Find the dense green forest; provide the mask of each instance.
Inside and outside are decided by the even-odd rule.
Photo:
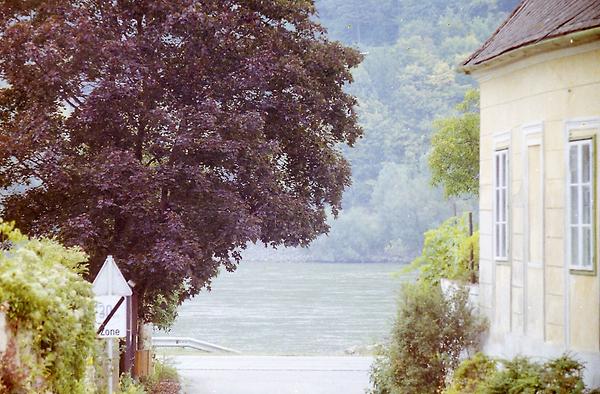
[[[330,219],[331,231],[300,254],[311,260],[340,261],[411,261],[420,251],[424,232],[456,213],[475,208],[473,201],[445,200],[442,191],[431,186],[427,163],[433,120],[450,115],[467,90],[475,86],[473,79],[457,71],[459,64],[490,35],[517,4],[516,0],[316,0],[318,15],[331,38],[355,47],[365,54],[364,62],[354,71],[355,81],[348,89],[358,98],[360,119],[365,135],[354,147],[344,152],[352,164],[353,184],[344,194],[344,209],[336,220]]]

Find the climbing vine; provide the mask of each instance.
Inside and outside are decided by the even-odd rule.
[[[66,248],[54,240],[43,238],[29,238],[16,229],[13,224],[4,222],[0,220],[0,299],[10,327],[12,352],[6,351],[0,362],[0,388],[7,392],[74,394],[86,392],[84,381],[87,367],[92,359],[95,339],[94,324],[94,303],[91,285],[80,276],[85,270],[86,254],[78,248]],[[11,378],[6,371],[14,370],[14,365],[18,365],[20,379]]]

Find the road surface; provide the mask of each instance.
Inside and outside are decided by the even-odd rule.
[[[269,356],[189,356],[171,356],[170,361],[178,370],[182,378],[185,394],[328,394],[364,394],[369,382],[368,373],[373,357],[325,357]]]

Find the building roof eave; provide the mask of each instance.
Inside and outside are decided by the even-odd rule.
[[[576,46],[600,40],[600,26],[592,28],[558,36],[508,50],[500,55],[476,64],[461,65],[457,70],[466,74],[475,74],[481,71],[488,70],[511,63],[515,62],[523,58],[544,52]]]

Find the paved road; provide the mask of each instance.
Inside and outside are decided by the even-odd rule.
[[[368,373],[372,361],[372,357],[297,357],[275,356],[177,356],[170,358],[182,377],[186,394],[317,394],[364,394],[369,382]]]

